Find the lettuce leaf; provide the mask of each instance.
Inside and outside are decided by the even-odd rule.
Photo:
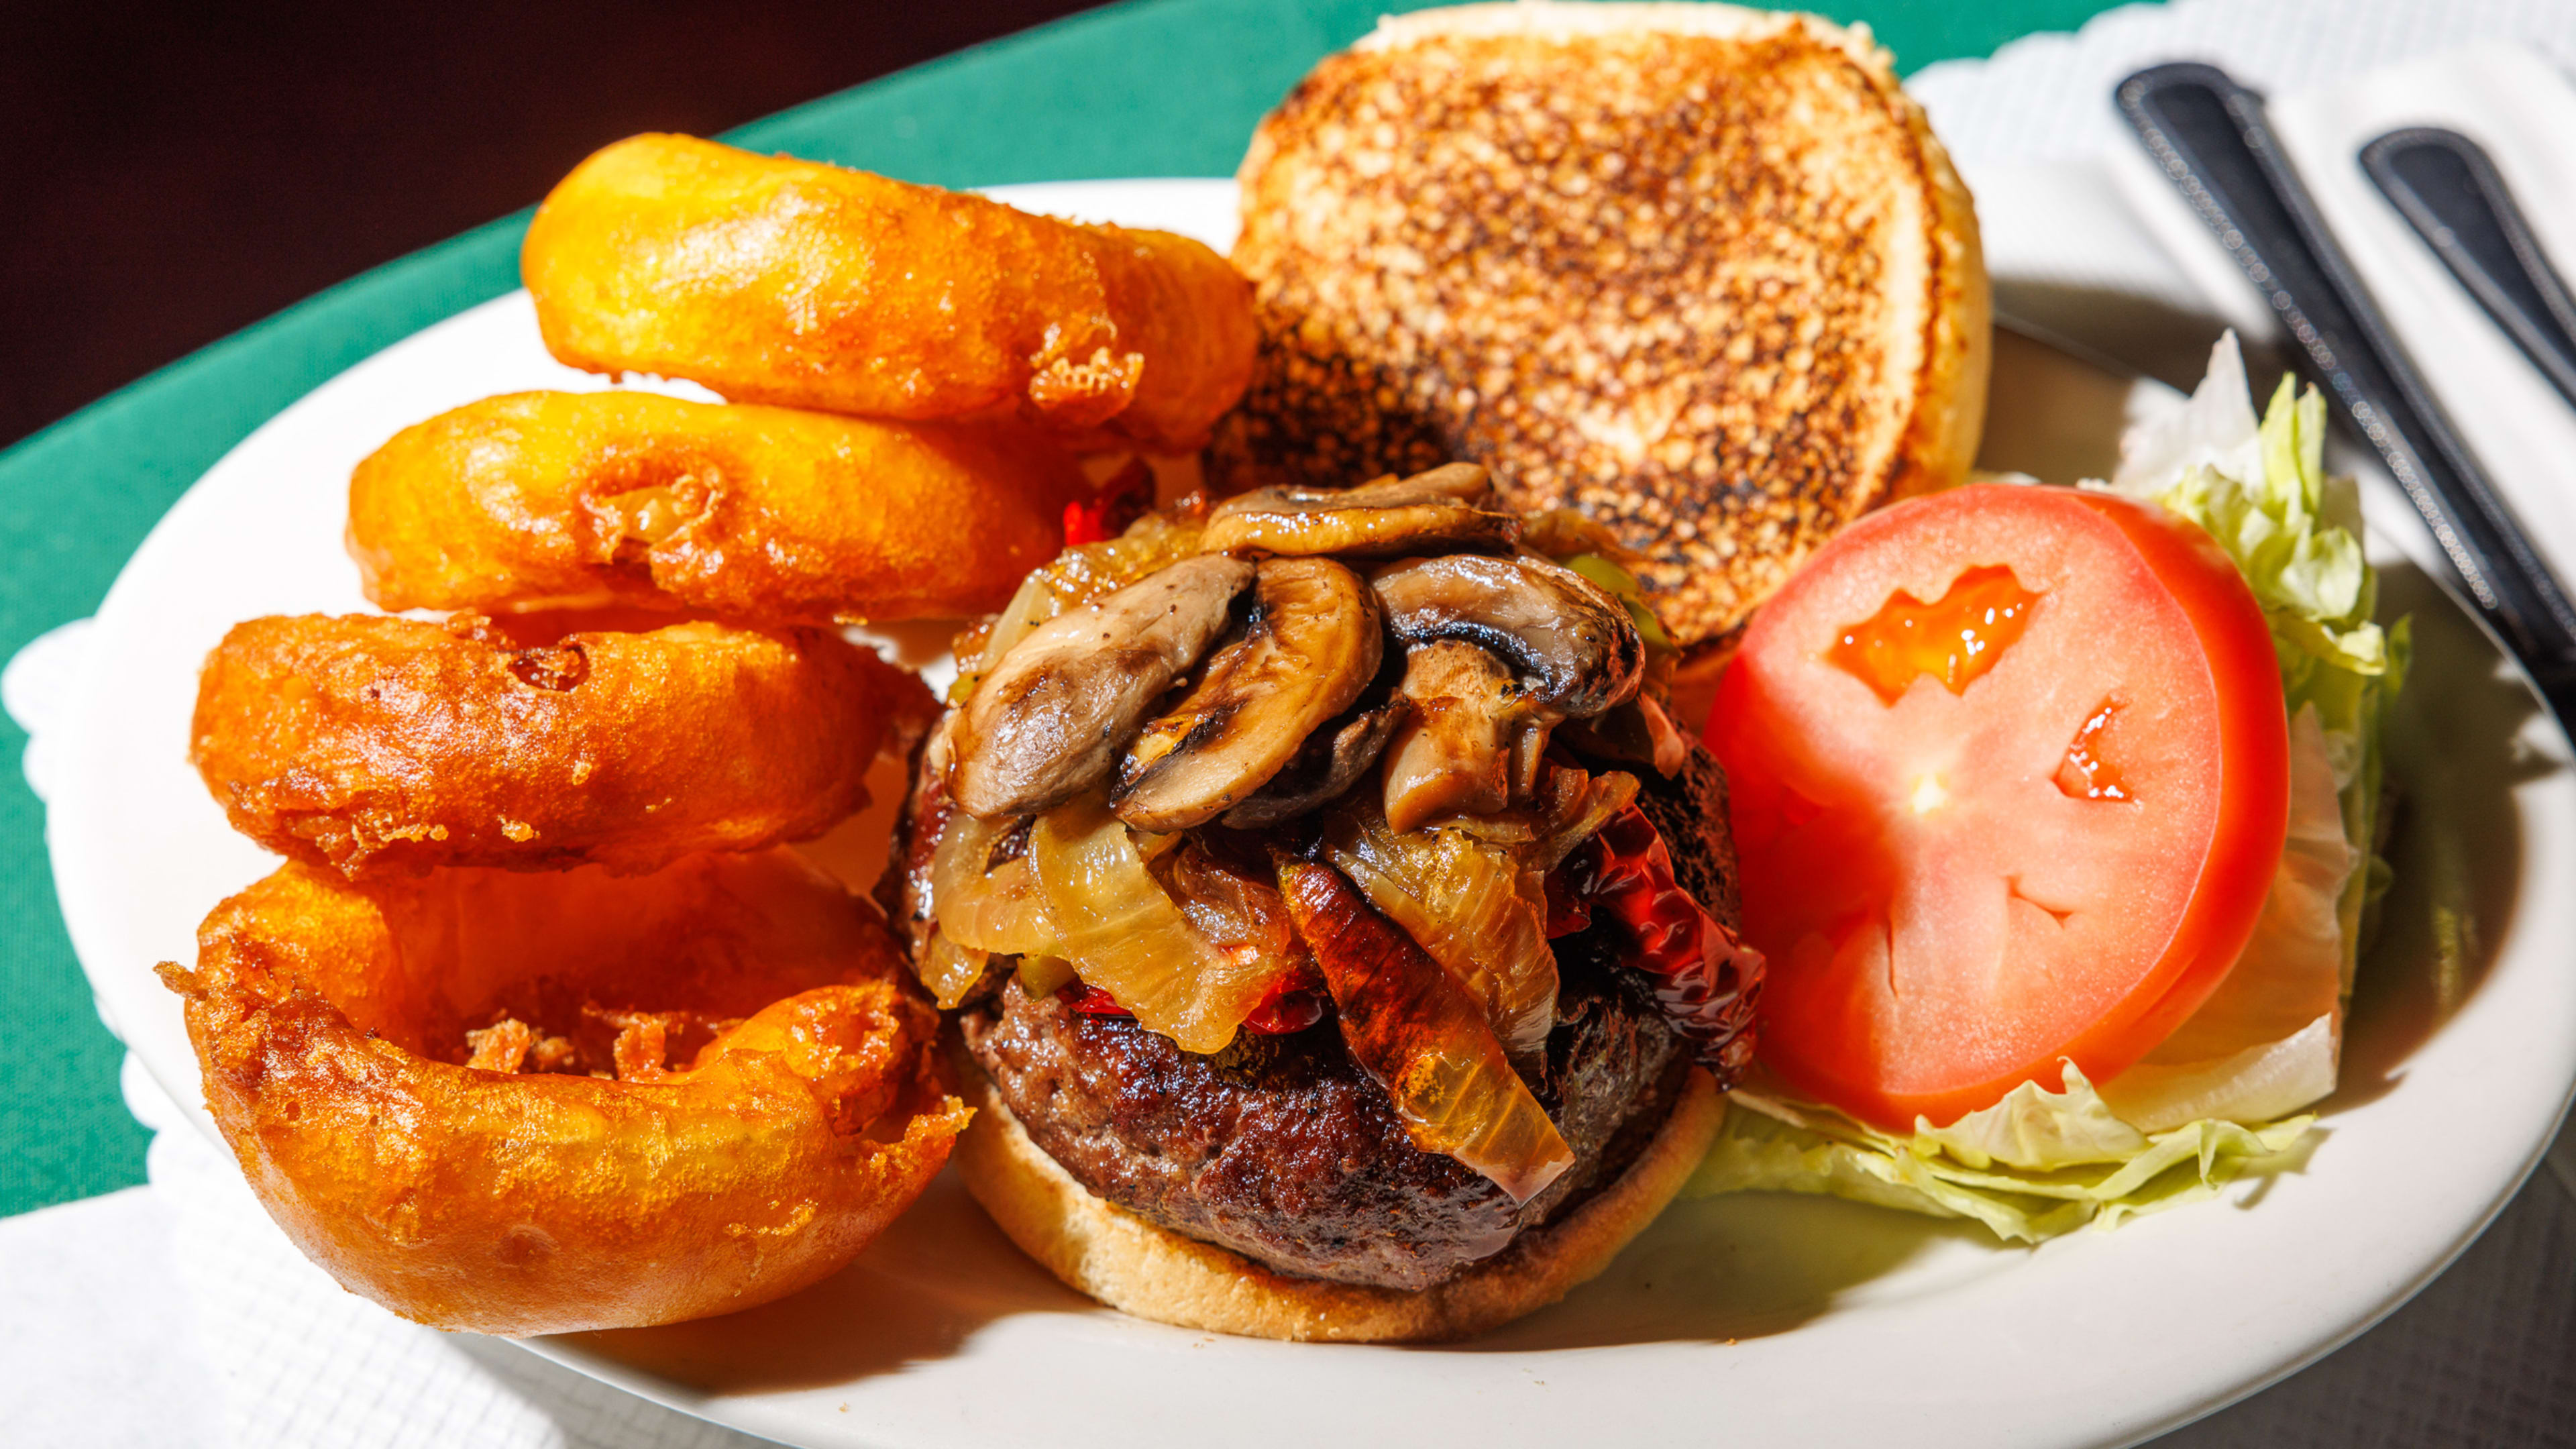
[[[2322,473],[2326,402],[2313,386],[2302,396],[2285,376],[2259,425],[2253,420],[2240,350],[2232,331],[2213,350],[2211,371],[2186,407],[2124,440],[2122,465],[2109,488],[2160,503],[2197,523],[2216,539],[2244,573],[2270,621],[2289,712],[2314,709],[2334,771],[2346,840],[2356,861],[2369,859],[2382,800],[2382,731],[2404,672],[2409,637],[2404,619],[2385,629],[2374,621],[2378,580],[2363,558],[2358,493],[2353,480]],[[2357,869],[2347,878],[2336,909],[2343,940],[2342,985],[2348,995],[2371,872]]]
[[[2293,1111],[2331,1092],[2336,1080],[2348,935],[2340,917],[2341,898],[2360,877],[2360,853],[2347,838],[2329,745],[2312,704],[2291,719],[2291,806],[2286,843],[2253,935],[2233,969],[2197,1011],[2136,1064],[2100,1088],[2114,1112],[2145,1131],[2165,1130],[2205,1116],[2252,1123]]]
[[[2208,1197],[2234,1178],[2291,1164],[2313,1117],[2293,1114],[2331,1092],[2370,883],[2386,876],[2371,856],[2381,799],[2381,729],[2405,668],[2407,627],[2373,622],[2378,583],[2363,554],[2355,485],[2323,474],[2324,399],[2286,378],[2258,422],[2234,335],[2214,348],[2209,373],[2187,404],[2130,432],[2115,479],[2084,484],[2154,501],[2202,526],[2235,561],[2267,614],[2291,719],[2292,807],[2288,840],[2254,938],[2217,993],[2141,1063],[2096,1087],[2068,1060],[2059,1091],[2032,1082],[1945,1127],[1918,1118],[1910,1135],[1882,1131],[1759,1082],[1737,1089],[1721,1136],[1685,1191],[1694,1196],[1751,1189],[1823,1193],[1983,1224],[1999,1237],[2026,1243]]]
[[[2129,1217],[2204,1199],[2245,1173],[2276,1170],[2297,1160],[2299,1143],[2314,1119],[2299,1115],[2253,1127],[2207,1118],[2161,1133],[2143,1134],[2113,1114],[2093,1087],[2070,1062],[2060,1092],[2025,1083],[1999,1103],[1943,1130],[1920,1123],[1911,1138],[1881,1132],[1831,1109],[1750,1088],[1737,1088],[1721,1135],[1683,1191],[1695,1197],[1745,1189],[1821,1193],[1942,1217],[1972,1219],[2007,1241],[2036,1242],[2091,1224],[2108,1228]]]

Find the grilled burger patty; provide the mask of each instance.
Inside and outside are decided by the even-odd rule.
[[[1678,883],[1716,919],[1734,928],[1740,920],[1741,909],[1729,817],[1727,784],[1722,766],[1705,746],[1693,745],[1679,774],[1666,780],[1648,771],[1639,772],[1641,787],[1636,803],[1665,841]]]
[[[960,1015],[966,1044],[1031,1138],[1089,1191],[1163,1228],[1238,1251],[1281,1271],[1351,1283],[1414,1290],[1439,1282],[1617,1179],[1664,1119],[1689,1067],[1690,1053],[1622,958],[1628,943],[1613,923],[1598,921],[1554,943],[1561,979],[1557,1020],[1536,1094],[1576,1155],[1576,1164],[1540,1195],[1517,1207],[1495,1183],[1453,1159],[1414,1147],[1383,1090],[1350,1058],[1333,1015],[1300,1033],[1270,1038],[1242,1032],[1224,1053],[1194,1056],[1125,1017],[1080,1014],[1056,995],[1030,999],[1013,980]],[[1643,771],[1638,802],[1664,838],[1679,881],[1724,923],[1738,919],[1723,771],[1697,747],[1670,781]]]
[[[1089,1191],[1166,1229],[1240,1252],[1285,1273],[1408,1290],[1428,1288],[1544,1221],[1622,1172],[1665,1117],[1689,1067],[1689,1053],[1625,970],[1611,964],[1620,942],[1600,925],[1557,942],[1563,985],[1538,1096],[1576,1155],[1576,1164],[1539,1196],[1517,1206],[1494,1182],[1447,1156],[1423,1152],[1409,1140],[1386,1095],[1349,1056],[1333,1016],[1290,1036],[1241,1035],[1221,1054],[1193,1056],[1127,1018],[1078,1013],[1056,994],[1031,999],[1014,980],[960,1017],[967,1045],[1031,1138]]]

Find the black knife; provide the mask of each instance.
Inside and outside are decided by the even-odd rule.
[[[2179,62],[2138,71],[2116,87],[2115,102],[2152,157],[2279,315],[2300,366],[2378,452],[2433,534],[2472,610],[2523,666],[2563,728],[2576,727],[2576,607],[2430,393],[2335,241],[2270,129],[2262,98],[2213,66]]]
[[[2359,156],[2365,173],[2469,292],[2571,404],[2576,404],[2576,302],[2551,264],[2497,168],[2476,141],[2443,128],[2420,127],[2391,131],[2365,146]]]

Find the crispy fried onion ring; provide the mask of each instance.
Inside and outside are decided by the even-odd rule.
[[[658,1324],[751,1307],[815,1282],[846,1264],[927,1185],[968,1117],[936,1049],[937,1016],[906,983],[897,947],[868,909],[788,850],[693,856],[647,878],[461,870],[363,886],[295,862],[216,908],[201,927],[198,970],[159,969],[182,996],[210,1110],[267,1210],[305,1253],[351,1289],[407,1317],[443,1328],[517,1335]]]
[[[1105,432],[1157,453],[1194,451],[1248,386],[1258,338],[1249,283],[1209,247],[1171,233],[1059,222],[981,198],[837,167],[752,153],[680,135],[640,135],[604,148],[567,175],[541,205],[523,245],[522,266],[548,349],[568,364],[601,372],[639,371],[699,381],[730,399],[919,421],[1018,410],[1067,437]]]
[[[881,423],[778,408],[700,404],[649,393],[510,393],[458,408],[401,431],[358,466],[351,480],[348,543],[370,599],[387,610],[564,607],[622,603],[685,608],[736,618],[828,622],[965,616],[998,608],[1028,570],[1055,556],[1067,502],[1091,495],[1079,466],[1057,446],[1026,426]]]
[[[521,638],[471,613],[443,623],[365,616],[266,617],[237,625],[211,655],[201,676],[191,756],[235,828],[281,854],[356,876],[410,873],[445,864],[546,870],[596,862],[622,873],[648,872],[699,849],[746,850],[817,835],[866,804],[865,775],[882,749],[907,750],[937,708],[918,680],[822,629],[757,630],[690,621],[639,633],[587,631],[528,639],[537,619],[512,621]]]

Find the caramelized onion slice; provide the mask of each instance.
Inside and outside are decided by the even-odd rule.
[[[1017,955],[1053,952],[1058,935],[1025,853],[994,865],[991,858],[1023,821],[985,821],[959,810],[946,821],[930,859],[930,893],[941,933],[956,943],[980,951]]]
[[[1342,1034],[1355,1060],[1388,1092],[1412,1141],[1425,1151],[1448,1155],[1495,1182],[1518,1202],[1528,1202],[1573,1164],[1573,1152],[1510,1062],[1475,1001],[1398,928],[1371,909],[1356,888],[1331,867],[1282,857],[1277,862],[1281,890],[1300,933],[1312,949],[1337,1007]]]
[[[942,1010],[952,1009],[959,1005],[982,978],[989,964],[988,954],[984,951],[963,946],[934,927],[916,954],[914,973]]]
[[[1040,816],[1032,828],[1028,854],[1048,911],[1060,928],[1055,951],[1070,961],[1084,983],[1106,991],[1145,1027],[1168,1037],[1187,1051],[1205,1054],[1225,1048],[1284,965],[1268,952],[1220,945],[1195,926],[1149,869],[1144,853],[1098,793],[1090,791]]]
[[[1327,858],[1358,886],[1376,910],[1393,919],[1476,1003],[1515,1064],[1534,1065],[1544,1050],[1559,987],[1556,959],[1546,937],[1545,872],[1526,867],[1513,848],[1449,829],[1395,832],[1369,792],[1358,792],[1331,816],[1322,841]]]
[[[1616,770],[1592,774],[1575,767],[1545,764],[1528,802],[1492,815],[1454,817],[1431,822],[1436,827],[1459,831],[1484,841],[1513,847],[1523,867],[1544,873],[1555,869],[1567,855],[1635,801],[1640,787],[1635,776]]]
[[[1199,933],[1222,950],[1251,952],[1271,961],[1274,974],[1293,972],[1311,963],[1270,873],[1255,876],[1221,860],[1195,839],[1186,841],[1159,869],[1168,894]]]

